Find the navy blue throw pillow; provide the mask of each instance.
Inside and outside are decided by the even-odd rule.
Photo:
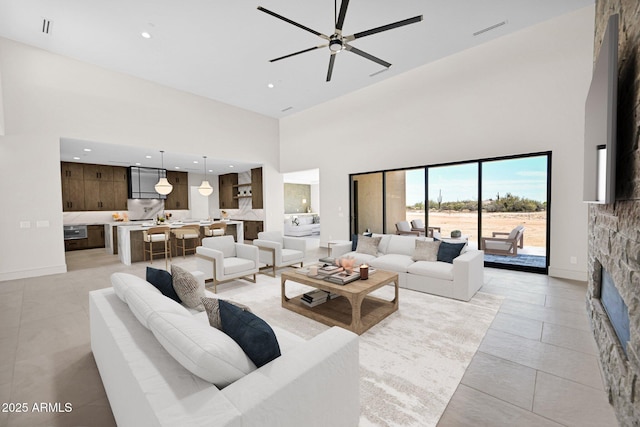
[[[459,256],[461,251],[466,244],[467,243],[450,243],[442,241],[439,247],[437,257],[437,261],[441,261],[449,263],[453,263],[453,259]]]
[[[254,314],[223,300],[219,300],[219,307],[222,330],[235,341],[258,368],[273,360],[281,355],[280,349],[275,334],[269,325],[263,320]]]
[[[352,240],[352,246],[351,250],[354,251],[355,251],[357,247],[358,235],[359,234],[353,234],[352,237],[351,242]]]
[[[146,281],[154,285],[164,295],[174,300],[179,303],[182,303],[173,286],[172,281],[172,276],[168,271],[160,269],[156,269],[151,267],[147,267],[146,272]]]

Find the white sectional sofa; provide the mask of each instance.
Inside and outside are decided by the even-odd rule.
[[[164,296],[152,285],[143,279],[124,273],[116,273],[111,277],[114,287],[90,292],[90,329],[92,350],[116,421],[119,426],[330,426],[356,426],[359,418],[359,368],[357,335],[335,326],[307,342],[284,330],[274,327],[282,355],[257,369],[235,341],[221,331],[209,326],[205,312],[195,312]],[[211,381],[223,383],[216,387]]]
[[[366,263],[375,268],[397,272],[399,276],[399,286],[418,291],[460,300],[467,301],[471,299],[483,284],[484,262],[484,252],[477,250],[464,250],[459,256],[454,259],[452,264],[440,261],[416,261],[412,259],[414,252],[416,239],[423,240],[434,240],[430,238],[411,236],[373,234],[373,237],[381,237],[376,256],[352,251],[352,243],[347,243],[332,245],[332,256],[337,258],[342,257],[352,257],[356,259],[356,264]]]
[[[293,237],[297,237],[310,236],[314,234],[319,234],[321,225],[313,222],[315,216],[302,214],[296,217],[298,224],[294,224],[293,217],[289,218],[285,218],[284,225],[284,235]]]

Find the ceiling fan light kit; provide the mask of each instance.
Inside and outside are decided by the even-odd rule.
[[[421,15],[353,34],[349,36],[342,36],[342,30],[347,10],[349,4],[349,0],[344,0],[341,2],[340,13],[336,16],[334,33],[330,36],[328,36],[278,14],[260,6],[256,9],[304,30],[312,33],[329,42],[324,44],[299,51],[270,60],[270,62],[274,62],[304,53],[321,48],[328,47],[330,51],[330,58],[326,81],[328,82],[331,80],[336,53],[346,50],[385,67],[389,68],[392,64],[356,48],[350,45],[348,42],[364,37],[407,25],[419,22],[423,20],[423,16]]]

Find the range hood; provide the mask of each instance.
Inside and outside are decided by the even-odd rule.
[[[166,177],[166,170],[163,169],[132,166],[128,168],[129,188],[128,199],[166,199],[167,195],[161,195],[155,191],[155,185],[161,177]]]

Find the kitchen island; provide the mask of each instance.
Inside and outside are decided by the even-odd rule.
[[[121,262],[126,265],[131,265],[132,262],[144,261],[144,250],[143,231],[155,226],[150,223],[145,222],[141,223],[131,223],[123,222],[117,224],[117,250],[118,256]],[[244,227],[242,221],[224,221],[227,225],[227,235],[234,235],[236,242],[244,242]],[[204,236],[204,228],[215,222],[221,221],[205,222],[189,222],[171,222],[167,224],[171,228],[179,228],[184,225],[199,224],[201,231],[201,236]],[[174,251],[173,256],[177,255]]]

